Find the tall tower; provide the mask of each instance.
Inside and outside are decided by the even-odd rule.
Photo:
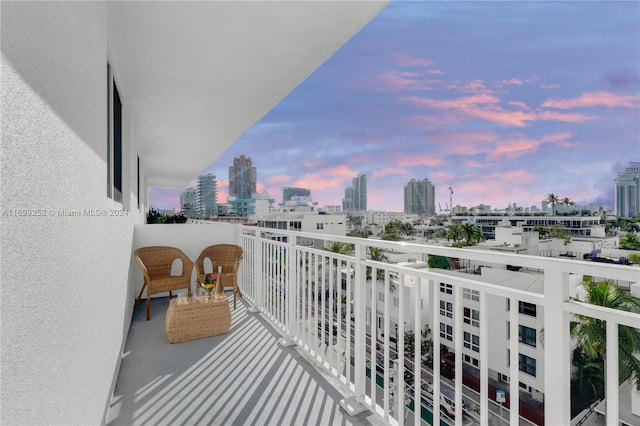
[[[640,162],[631,162],[624,172],[619,172],[615,180],[615,210],[618,217],[632,218],[640,214]]]
[[[252,162],[251,158],[242,155],[233,159],[233,165],[229,167],[229,196],[244,199],[251,198],[254,193],[256,193],[257,175],[256,168],[252,166]]]
[[[430,215],[435,215],[435,186],[426,178],[418,182],[414,179],[412,179],[405,185],[404,192],[404,210],[407,214]]]
[[[198,176],[197,181],[196,206],[196,212],[199,218],[208,218],[215,214],[217,198],[217,181],[215,175],[209,174]]]
[[[287,201],[289,201],[295,196],[310,197],[311,195],[311,190],[306,188],[288,187],[284,187],[283,190],[283,203]]]
[[[367,192],[366,175],[361,174],[352,179],[352,185],[345,188],[345,196],[342,201],[343,211],[367,211]]]
[[[183,215],[194,218],[197,216],[196,209],[197,190],[190,187],[181,192],[180,199],[180,210]]]

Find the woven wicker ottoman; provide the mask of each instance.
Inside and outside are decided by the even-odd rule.
[[[166,314],[165,325],[167,337],[170,343],[177,343],[212,336],[224,334],[228,333],[230,327],[231,317],[230,309],[226,299],[220,300],[197,301],[189,297],[187,304],[178,304],[178,298],[171,299],[169,307]]]

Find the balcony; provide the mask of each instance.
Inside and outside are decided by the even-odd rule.
[[[150,322],[145,322],[142,307],[135,311],[122,359],[122,364],[107,422],[111,424],[185,424],[193,423],[254,424],[362,423],[381,424],[544,424],[529,411],[535,405],[547,424],[570,424],[570,353],[569,322],[575,313],[606,321],[608,357],[606,361],[606,408],[594,407],[606,417],[606,424],[637,424],[640,418],[631,413],[631,386],[618,386],[617,324],[640,328],[638,315],[593,306],[575,300],[576,283],[585,275],[627,283],[638,281],[638,268],[470,249],[459,249],[211,223],[203,224],[135,226],[134,247],[161,243],[179,247],[194,259],[205,244],[230,241],[242,246],[245,253],[240,272],[240,283],[244,296],[236,311],[232,309],[232,325],[229,334],[173,345],[167,342],[163,327],[168,298],[153,299]],[[523,276],[528,288],[516,283],[497,285],[484,275],[417,267],[413,264],[387,264],[366,259],[369,246],[422,259],[434,255],[456,258],[471,271],[490,264],[493,273]],[[405,331],[420,329],[426,324],[438,331],[443,323],[452,324],[451,340],[433,332],[433,348],[445,344],[454,349],[445,355],[433,350],[433,364],[442,368],[415,368],[422,363],[418,350],[412,358],[404,355]],[[545,330],[535,369],[523,368],[518,355],[527,352],[528,346],[517,338],[505,339],[500,322],[506,318],[509,335],[518,337],[518,325],[532,326],[532,315]],[[496,379],[495,341],[502,342],[505,366],[501,372],[512,383],[535,384],[535,393]],[[322,248],[337,241],[355,245],[353,255],[334,254]],[[469,321],[461,306],[476,305],[479,314]],[[479,345],[462,337],[475,325]],[[441,314],[441,301],[452,300],[451,316]],[[416,394],[422,396],[421,416],[414,415]],[[506,392],[507,404],[497,404],[498,386]],[[471,370],[479,386],[470,386],[464,373]],[[592,414],[583,424],[597,424],[605,418]],[[464,356],[474,354],[479,364],[472,369]],[[420,348],[421,333],[415,333],[414,347]],[[507,270],[507,265],[521,265],[521,271]],[[433,409],[433,401],[440,401],[441,409]],[[501,316],[496,317],[496,306],[502,307]],[[376,286],[369,277],[377,277]]]

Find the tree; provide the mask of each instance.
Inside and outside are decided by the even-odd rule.
[[[466,223],[462,227],[462,231],[466,240],[468,245],[473,245],[482,240],[482,233],[479,227],[476,224]]]
[[[453,240],[454,244],[461,240],[463,237],[463,233],[462,226],[458,224],[454,225],[452,225],[448,226],[447,236],[447,240]]]
[[[564,197],[560,202],[560,204],[565,205],[563,206],[569,207],[575,205],[575,202],[571,201],[568,197]]]
[[[556,195],[552,193],[549,193],[547,196],[546,201],[551,204],[552,208],[552,215],[555,216],[555,206],[560,202],[560,198]]]
[[[628,233],[621,238],[620,239],[620,248],[627,250],[640,250],[640,241],[637,235],[633,233]]]
[[[603,365],[606,358],[606,322],[592,317],[577,315],[570,328],[571,334],[575,338],[582,353],[586,359]],[[605,281],[594,283],[587,279],[582,283],[586,291],[585,302],[612,309],[617,309],[640,314],[640,300],[619,289],[613,282]],[[619,381],[621,382],[630,378],[634,381],[638,390],[640,390],[640,360],[635,355],[640,352],[640,329],[620,325],[618,329],[619,347],[618,355],[619,359]]]
[[[389,257],[386,252],[382,249],[377,247],[369,247],[369,259],[373,260],[377,262],[389,262]],[[376,281],[380,281],[384,280],[384,269],[376,269]],[[367,266],[367,280],[373,279],[371,277],[372,270],[371,266]],[[391,277],[396,276],[393,274],[389,274],[389,282],[391,286],[392,292],[395,288],[395,284],[391,283]]]
[[[450,269],[450,263],[447,257],[435,255],[428,255],[428,261],[427,261],[429,268],[436,269]]]
[[[629,261],[634,264],[640,264],[640,253],[631,253],[628,257]]]

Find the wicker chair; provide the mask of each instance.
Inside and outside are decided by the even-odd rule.
[[[232,287],[234,291],[234,310],[236,307],[236,294],[242,295],[237,283],[237,272],[243,255],[243,251],[241,247],[233,244],[217,244],[205,248],[201,253],[195,263],[199,283],[203,282],[207,273],[211,273],[213,277],[217,277],[218,267],[221,266],[221,280],[224,287]],[[211,260],[212,270],[205,269],[205,258]]]
[[[171,291],[186,288],[190,297],[191,295],[191,277],[193,269],[193,262],[178,248],[166,246],[151,246],[139,248],[134,252],[134,259],[142,271],[144,278],[144,284],[135,302],[135,306],[137,306],[145,288],[147,289],[146,308],[146,319],[149,320],[150,316],[150,311],[151,295],[161,293],[168,292],[171,298]],[[182,272],[180,276],[171,275],[172,263],[179,258],[182,262]]]

